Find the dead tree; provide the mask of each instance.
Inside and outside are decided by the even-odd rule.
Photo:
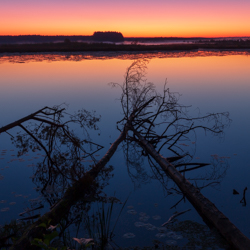
[[[250,241],[225,215],[218,210],[214,204],[201,194],[199,189],[194,187],[176,168],[179,164],[175,165],[168,160],[171,152],[176,157],[181,157],[184,152],[180,145],[190,141],[190,134],[195,132],[200,129],[207,133],[220,136],[222,135],[225,127],[230,124],[229,113],[214,113],[203,116],[191,117],[188,114],[188,107],[179,104],[179,98],[178,94],[170,92],[165,83],[163,95],[157,93],[153,84],[146,81],[145,76],[146,65],[147,61],[143,60],[137,60],[128,69],[125,76],[125,80],[123,84],[112,84],[115,86],[119,85],[122,89],[121,102],[124,114],[124,119],[117,123],[122,127],[126,124],[130,125],[127,137],[127,141],[136,142],[143,148],[143,155],[149,154],[160,166],[165,172],[177,185],[183,194],[190,202],[208,225],[215,227],[231,246],[237,249],[249,249]],[[128,122],[128,118],[132,115],[133,119]]]
[[[104,156],[97,162],[92,155],[103,147],[98,144],[91,142],[88,133],[87,128],[92,128],[96,129],[96,122],[100,121],[97,116],[84,110],[74,115],[69,115],[69,119],[65,119],[65,110],[58,107],[51,108],[47,107],[38,111],[4,127],[0,128],[0,133],[4,132],[9,133],[10,129],[18,127],[22,128],[24,133],[19,133],[16,140],[11,134],[14,143],[19,149],[19,156],[28,151],[28,149],[35,150],[42,149],[46,154],[45,160],[49,167],[46,171],[48,180],[42,178],[45,182],[43,187],[45,190],[47,185],[53,183],[52,178],[58,178],[59,175],[68,181],[61,198],[54,201],[56,203],[51,206],[51,210],[42,216],[24,232],[22,236],[10,249],[36,249],[36,247],[31,245],[31,240],[36,237],[42,238],[46,229],[38,226],[42,223],[48,225],[56,225],[64,218],[68,216],[71,208],[80,200],[87,203],[95,198],[100,188],[98,177],[106,172],[105,167],[107,163],[115,152],[120,143],[126,138],[126,134],[129,128],[125,126],[123,131]],[[84,130],[85,136],[81,139],[77,136],[70,129],[69,123],[78,124]],[[83,157],[90,157],[94,162],[87,168],[82,164],[78,166],[79,163]],[[97,149],[87,153],[85,144],[93,146],[94,145]],[[37,121],[40,123],[24,126],[24,123],[33,120]],[[84,156],[81,155],[83,152]]]
[[[57,224],[63,216],[67,215],[71,206],[75,204],[79,199],[83,199],[90,197],[96,189],[96,179],[106,164],[115,152],[119,144],[126,140],[126,143],[137,142],[142,148],[142,154],[147,154],[154,158],[159,165],[163,168],[167,175],[173,179],[181,190],[208,224],[216,227],[225,239],[234,247],[240,249],[246,249],[250,244],[249,239],[245,236],[207,199],[187,180],[183,176],[168,159],[171,157],[183,157],[183,150],[179,143],[185,143],[190,139],[188,135],[199,129],[209,132],[215,135],[221,135],[225,127],[230,121],[228,113],[210,114],[203,116],[189,117],[187,113],[187,107],[179,104],[178,95],[171,93],[164,85],[163,95],[158,94],[153,84],[147,82],[145,78],[146,68],[146,60],[140,60],[134,62],[127,70],[124,83],[120,85],[122,91],[121,100],[122,107],[124,114],[124,119],[118,122],[118,128],[121,133],[117,140],[113,143],[103,158],[90,169],[84,172],[83,176],[73,181],[72,185],[67,190],[60,201],[53,206],[49,212],[39,218],[24,234],[11,249],[31,249],[30,238],[39,237],[45,231],[37,225],[49,221],[53,225]],[[79,140],[76,140],[69,134],[70,141],[79,146]],[[51,152],[47,151],[48,161],[55,160],[51,156]],[[208,122],[209,125],[204,126],[204,122]],[[46,133],[51,134],[49,129]],[[57,129],[52,134],[57,133]],[[169,151],[173,154],[168,155]],[[119,85],[114,83],[114,86]]]
[[[10,248],[13,249],[19,250],[24,249],[37,249],[33,246],[31,246],[31,239],[35,238],[42,238],[43,233],[45,233],[45,229],[38,226],[42,223],[45,223],[47,225],[50,221],[50,225],[54,225],[58,224],[63,217],[67,215],[70,209],[77,201],[82,200],[88,200],[94,195],[97,186],[96,179],[107,163],[113,155],[121,142],[125,139],[128,128],[126,126],[120,135],[100,161],[90,170],[84,174],[84,176],[73,184],[72,186],[68,188],[63,197],[52,207],[50,211],[46,213],[42,216],[24,232],[23,236]]]

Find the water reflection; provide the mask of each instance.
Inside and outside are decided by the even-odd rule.
[[[234,143],[234,145],[238,145],[238,146],[237,147],[232,149],[233,152],[232,153],[229,149],[229,151],[225,153],[226,152],[218,152],[220,151],[216,148],[218,147],[219,147],[217,143],[215,147],[215,148],[211,147],[211,144],[208,144],[206,148],[204,150],[203,147],[200,147],[201,144],[200,143],[198,148],[196,148],[196,152],[198,149],[199,153],[198,155],[195,155],[195,157],[197,156],[201,157],[202,161],[203,161],[202,155],[206,154],[204,153],[200,153],[203,152],[207,151],[208,155],[213,154],[212,158],[211,156],[211,161],[213,164],[211,165],[212,167],[214,163],[214,166],[216,166],[216,164],[220,167],[221,165],[221,169],[222,171],[217,173],[211,175],[218,176],[215,178],[220,177],[218,178],[222,177],[221,179],[226,175],[222,173],[224,172],[223,171],[227,169],[227,168],[229,165],[230,160],[232,163],[232,160],[235,161],[235,165],[237,166],[237,171],[235,171],[235,172],[238,176],[240,172],[241,172],[243,171],[238,171],[238,167],[241,165],[242,166],[245,164],[239,164],[239,160],[241,160],[243,155],[243,152],[245,151],[240,150],[240,146],[239,145],[243,145],[242,146],[242,148],[244,147],[245,149],[248,148],[244,143],[241,142],[243,141],[241,137],[242,136],[238,136],[238,132],[237,133],[237,135],[239,142],[238,144],[236,143]],[[225,107],[220,107],[220,105],[222,102],[223,104],[222,99],[224,100],[223,98],[229,99],[230,100],[229,96],[225,95],[225,92],[220,92],[219,91],[220,101],[216,102],[216,97],[215,99],[216,93],[210,96],[209,98],[209,102],[206,103],[205,101],[206,95],[209,95],[206,93],[202,95],[199,95],[199,92],[197,95],[197,92],[193,89],[195,88],[190,88],[190,83],[192,80],[193,79],[195,79],[196,82],[197,73],[196,76],[194,73],[195,77],[193,78],[192,79],[191,77],[191,81],[186,84],[187,86],[187,88],[189,88],[194,92],[193,96],[198,98],[199,97],[203,100],[200,103],[201,105],[206,106],[207,104],[208,103],[212,105],[215,103],[217,104],[214,104],[218,106],[221,111],[221,109],[224,110],[228,110],[230,106],[230,105],[234,104],[233,105],[238,107],[239,106],[240,106],[242,99],[241,97],[239,101],[228,101],[225,105]],[[132,173],[131,176],[134,175],[134,177],[133,177],[135,181],[140,182],[142,183],[145,179],[145,182],[150,181],[152,176],[157,176],[162,179],[165,183],[164,182],[164,186],[166,186],[171,190],[167,190],[166,193],[170,195],[175,194],[177,193],[176,189],[172,188],[169,183],[167,183],[166,177],[162,172],[162,176],[160,176],[155,168],[153,167],[154,168],[147,168],[147,170],[148,170],[145,175],[143,175],[142,171],[140,176],[143,176],[142,181],[138,181],[138,178],[136,181],[136,173],[143,170],[143,168],[142,168],[136,172],[137,171],[132,172],[132,170],[131,173]],[[46,198],[46,199],[48,198],[49,203],[53,204],[57,199],[58,201],[58,197],[61,197],[62,193],[61,195],[62,190],[53,189],[53,184],[52,187],[48,185],[51,185],[48,183],[47,185],[48,189],[49,190],[45,189],[44,188],[43,194]],[[193,176],[190,176],[190,178],[192,177],[196,182],[198,182],[198,178],[202,176],[203,176],[204,181],[203,179],[200,183],[197,183],[197,186],[201,188],[203,187],[201,186],[206,186],[208,184],[206,178],[208,178],[210,173],[206,173],[208,174],[206,175],[208,176],[204,176],[204,171],[202,171],[198,174],[197,170],[198,171],[199,171],[198,169],[194,171],[191,172],[193,173],[197,173],[198,175],[198,177],[191,175]],[[43,164],[39,165],[38,163],[38,166],[39,170],[37,174],[41,176],[41,181],[45,183],[47,179],[45,178],[49,178],[48,171],[48,169],[46,169],[48,166],[48,164]],[[230,193],[230,196],[232,192],[231,191],[232,187],[238,188],[238,186],[236,186],[236,184],[239,185],[239,183],[234,182],[234,187],[231,182],[230,185],[226,186],[225,190],[226,189],[227,191],[223,194],[223,198],[224,196],[226,201],[227,194]],[[58,174],[58,184],[62,186],[62,187],[64,186],[60,184],[66,183],[67,186],[68,178],[67,178],[64,180],[59,178],[60,174],[61,173],[56,173],[56,170],[54,173],[54,169],[52,175],[54,175],[56,177]],[[245,124],[248,124],[244,122],[243,123],[240,119],[239,121],[240,125],[240,130],[239,127],[238,127],[237,131],[242,131],[243,132],[244,130],[244,139],[246,136],[246,131],[248,131],[247,129],[244,129]],[[233,78],[232,75],[232,68],[227,68],[225,72],[228,72],[228,80],[229,78],[236,79],[237,77],[237,84],[238,83],[238,79],[237,75],[233,75]],[[42,187],[43,186],[39,184],[39,178],[36,179],[35,176],[33,176],[34,184],[35,182],[38,188],[37,190],[40,194],[41,193]],[[233,92],[235,97],[236,93],[237,94],[240,96],[242,96],[239,91],[241,86],[243,86],[239,84],[242,84],[243,81],[240,81],[238,86],[238,84],[237,85],[237,87],[235,84],[235,88],[236,88],[236,86],[238,91],[234,92],[236,91]],[[194,148],[195,144],[192,144],[193,140],[192,141],[188,147],[186,145],[188,145],[186,142],[185,145],[179,145],[184,149],[191,149],[191,147]],[[227,155],[234,155],[232,154],[237,152],[238,154],[238,155],[237,159],[231,159],[231,160],[227,158],[224,157],[227,157]],[[135,161],[134,159],[134,161],[136,166],[136,162],[139,158],[139,161],[142,157],[142,153],[143,152],[139,151],[139,154],[134,156]],[[53,103],[56,101],[54,101],[55,99],[54,98],[58,97],[58,89],[60,88],[56,87],[53,96]],[[226,85],[228,88],[229,84],[231,86],[233,86],[234,82],[229,82],[227,86],[225,83],[224,83],[217,87],[220,88],[221,85],[223,85],[223,91],[224,91]],[[218,201],[220,205],[222,202],[221,195],[222,195],[221,193],[215,194],[220,197],[215,201],[216,205]],[[35,204],[31,206],[34,207],[35,207],[36,201],[38,206],[39,205],[41,201],[42,200],[39,200],[41,197],[39,199],[30,201],[33,204]],[[20,86],[20,88],[24,88],[26,93],[27,92],[30,93],[29,90],[31,86],[28,86],[24,87],[22,86],[24,85]],[[10,207],[9,203],[13,201],[7,202],[3,203],[4,206],[0,208],[4,208],[3,209],[7,207]],[[22,161],[17,161],[14,157],[14,155],[12,159],[15,160],[15,161],[12,162],[15,163],[20,163],[18,164],[25,163],[21,160]],[[99,84],[98,87],[100,88],[100,82],[103,83],[102,79],[98,78],[99,79],[95,81]],[[87,161],[90,160],[92,159],[86,159],[88,160],[85,162],[80,162],[82,163],[91,165],[93,163]],[[28,164],[30,169],[32,169],[35,165],[36,162],[35,162],[31,164]],[[237,111],[237,117],[240,116],[240,112],[238,112],[240,110],[242,110],[242,108],[234,108],[238,110]],[[232,212],[233,211],[232,207],[233,206],[226,206],[226,209],[224,205],[224,209],[226,210],[230,208],[230,211],[232,208]],[[132,149],[131,155],[132,157],[132,154],[137,154],[137,150]],[[7,80],[6,81],[2,79],[2,84],[5,84],[5,82],[8,86],[8,79],[6,78]],[[20,109],[17,109],[17,107],[15,107],[15,110],[18,110],[18,113],[21,109],[21,106],[23,105],[13,105],[15,106],[19,106]],[[151,218],[157,214],[156,212],[149,215],[152,217],[147,220],[153,219],[154,218]],[[182,93],[186,94],[185,89],[185,84],[184,84],[180,87],[183,88],[184,86],[184,91],[183,89]],[[230,215],[229,217],[234,219],[235,217],[235,212],[233,212],[232,213],[231,217]],[[181,68],[177,70],[176,68],[176,72],[181,72],[179,71],[183,72],[183,68],[181,66]],[[3,154],[2,158],[6,157],[7,159],[5,151],[6,152],[8,152],[3,150]],[[243,215],[244,219],[243,218],[244,222],[246,217],[247,219],[247,213],[246,216],[244,216],[243,214],[245,214],[246,212],[247,211],[243,212],[242,216]],[[28,55],[28,57],[31,56],[31,60],[35,60],[34,61],[37,59],[34,59],[35,56]],[[107,61],[107,65],[108,65],[113,69],[112,67],[114,64],[115,63],[109,64]],[[44,64],[37,64],[37,67],[41,67],[42,68]],[[10,89],[12,88],[13,93],[15,92],[16,88],[12,87],[11,85]],[[8,178],[5,178],[5,175],[3,171],[2,173],[2,175],[4,179],[1,180],[4,180]],[[74,87],[69,87],[72,89],[74,88],[78,90],[77,86],[75,84]],[[78,209],[78,211],[82,209],[84,207],[78,206],[80,207],[75,210],[77,211]],[[137,208],[134,210],[138,212],[137,215],[140,214],[140,210],[138,210]],[[18,56],[17,60],[15,59],[14,58],[13,62],[14,64],[15,60],[17,61],[21,58]],[[168,76],[168,72],[167,74],[164,70],[164,77]],[[154,225],[155,220],[154,222],[153,220],[149,222],[151,223],[149,224]],[[116,97],[110,97],[110,94],[108,98],[113,100]],[[17,114],[13,114],[12,112],[10,112],[15,119],[16,115]],[[225,62],[229,60],[229,58],[223,58],[226,59],[222,62]],[[214,60],[212,60],[213,59],[211,56],[211,64],[214,63]],[[106,78],[104,81],[104,86],[109,80],[106,81]],[[245,102],[244,101],[244,106],[248,107],[247,103]],[[231,61],[234,61],[235,57],[231,57]],[[81,100],[83,98],[83,94],[82,93],[85,91],[82,91],[81,96]],[[45,94],[43,95],[42,93],[42,96],[39,91],[39,95],[41,95],[44,99]],[[209,158],[208,158],[204,161],[209,163]],[[157,68],[160,64],[161,65],[158,60],[157,63]],[[99,91],[100,93],[100,90],[95,89],[96,94]],[[243,95],[249,93],[246,91],[242,91],[244,92]],[[228,150],[228,146],[226,146],[225,149],[226,150],[222,149],[225,151]],[[211,96],[215,97],[213,98],[213,102],[211,102]],[[157,172],[153,174],[149,171],[155,171]],[[212,173],[213,171],[213,169],[211,169],[210,168],[209,166],[209,172],[210,172],[210,169],[211,171]],[[190,173],[187,172],[186,174],[185,172],[186,176],[192,173],[188,172]],[[40,157],[43,157],[39,155],[39,159],[36,159],[33,161],[41,159]],[[134,238],[138,238],[138,234],[136,233],[135,232],[136,237]],[[26,81],[26,75],[24,74],[23,76]],[[144,156],[143,155],[144,161],[146,161],[146,157]],[[29,98],[23,97],[23,99],[27,100]],[[112,134],[114,131],[114,127],[112,127]],[[198,80],[201,82],[202,82],[202,79],[199,78]],[[86,88],[85,89],[89,87],[87,85],[82,89]],[[59,102],[57,98],[56,104],[57,103],[60,103],[61,101]],[[234,119],[234,123],[236,120],[236,124],[238,119]],[[140,217],[138,217],[138,222],[142,221],[139,219]],[[187,59],[187,64],[190,63],[189,59],[188,61]],[[200,59],[199,61],[198,59],[198,64],[201,63]],[[212,70],[211,75],[215,74]],[[129,169],[131,170],[133,164],[129,164],[132,166]],[[247,180],[245,180],[245,184],[243,183],[244,186],[247,182]],[[60,54],[58,57],[58,60],[60,60]],[[77,91],[76,90],[74,96],[76,96]],[[117,182],[120,182],[120,180],[122,184],[122,179],[121,179]],[[8,199],[4,198],[2,199],[5,201]],[[72,217],[73,219],[74,212],[72,213]],[[82,85],[82,79],[78,81],[81,82]],[[38,157],[38,155],[33,155],[35,156],[33,157]],[[26,160],[26,158],[22,156],[23,159]],[[208,171],[208,168],[206,167],[202,169],[207,169]],[[20,193],[16,193],[16,195],[20,195]],[[178,55],[178,53],[174,55],[173,54],[173,58],[175,55]],[[246,228],[247,232],[249,231],[248,228]],[[62,59],[66,61],[68,59],[64,58],[66,59]],[[131,62],[126,62],[127,64],[127,65]],[[72,68],[76,66],[74,65],[72,65]],[[122,73],[124,70],[124,68],[122,68]],[[48,93],[48,91],[46,88],[46,93]],[[217,155],[215,158],[215,153],[217,153]],[[243,190],[245,186],[241,189],[239,190]],[[8,211],[4,212],[2,213],[8,213]],[[48,83],[48,86],[45,88],[50,87]],[[177,83],[178,86],[174,86],[177,88],[179,86]],[[131,230],[127,230],[132,232],[134,231]],[[224,64],[222,65],[227,65],[228,67],[228,64]],[[59,82],[62,80],[56,80]],[[194,85],[198,87],[200,85]],[[207,86],[203,86],[204,89]],[[129,158],[132,160],[133,158],[134,157]],[[4,171],[8,169],[4,167],[5,170]],[[55,196],[53,193],[55,190]],[[123,234],[120,234],[121,238]],[[178,60],[178,66],[179,64],[180,60],[179,62]],[[191,68],[187,67],[189,71],[189,69]],[[8,95],[8,98],[9,99],[12,99],[10,98],[9,97]],[[147,165],[147,163],[145,163],[143,164]],[[137,164],[138,165],[142,166],[143,165]],[[68,222],[67,222],[64,224],[68,224]],[[199,55],[199,53],[195,52],[196,53]],[[51,60],[54,60],[53,57]],[[236,52],[232,52],[232,54],[234,53]],[[132,57],[134,56],[136,55],[132,55]],[[71,60],[70,58],[69,56],[69,60]],[[217,62],[215,59],[215,63]],[[24,66],[24,65],[20,65],[20,66]],[[220,70],[222,69],[218,70],[218,71],[222,71]],[[75,75],[72,73],[71,71],[72,75]],[[6,106],[10,106],[11,109],[11,106],[9,105]],[[109,113],[113,113],[111,112],[109,111]],[[216,169],[220,169],[218,168],[216,167]],[[46,191],[48,191],[48,195],[47,193]],[[144,223],[148,223],[146,222],[148,221],[144,222]],[[105,57],[104,55],[103,60]],[[94,59],[93,57],[91,60]],[[14,66],[18,66],[19,65],[16,65]],[[28,69],[31,71],[33,70]],[[246,115],[245,118],[247,119]],[[168,202],[170,203],[173,201]],[[163,212],[161,215],[164,214]],[[223,54],[226,55],[226,54],[227,53]],[[50,56],[48,55],[47,55],[48,57]],[[54,57],[54,55],[51,56]],[[64,57],[64,55],[61,56]],[[124,58],[126,57],[122,58],[125,60]],[[47,60],[46,58],[45,62]],[[168,62],[166,61],[165,61],[163,62]],[[47,72],[46,69],[45,72]],[[102,106],[104,106],[103,103]],[[18,115],[20,115],[19,112]],[[34,153],[36,154],[38,152]],[[187,160],[186,163],[188,163]],[[44,170],[45,172],[45,173],[43,172]],[[234,173],[233,176],[235,176]],[[229,182],[233,181],[232,180],[230,181]],[[159,190],[156,191],[159,192]],[[151,202],[154,203],[154,201]],[[237,221],[239,221],[238,218]],[[212,57],[212,52],[211,55]],[[194,56],[195,58],[195,53]],[[25,66],[29,66],[27,65],[26,65]],[[242,80],[241,77],[240,79]],[[247,128],[247,126],[245,127],[246,128]],[[231,144],[230,144],[229,145],[233,145]],[[198,160],[197,158],[196,161]],[[7,163],[6,166],[8,165]],[[245,173],[244,170],[243,172]],[[230,198],[231,200],[231,195]],[[217,55],[219,55],[218,53]],[[113,54],[112,56],[114,56]],[[98,58],[97,56],[96,58]],[[111,56],[110,58],[112,58]],[[49,60],[51,59],[47,59]],[[84,58],[83,60],[85,60]],[[5,60],[4,62],[6,62]],[[224,72],[223,70],[222,72]],[[4,93],[6,93],[5,91]],[[13,99],[15,99],[14,97]],[[188,103],[190,103],[189,101]],[[245,176],[247,176],[246,174]],[[230,178],[228,179],[230,180]],[[237,179],[236,177],[235,179]],[[229,193],[228,191],[229,189]],[[167,205],[169,205],[168,203]],[[171,203],[170,205],[172,205]],[[31,213],[30,215],[32,215]],[[130,215],[129,213],[128,215]],[[144,216],[140,216],[142,217]],[[73,56],[74,58],[74,55]],[[218,67],[218,64],[217,65]],[[158,71],[157,72],[158,74]],[[192,72],[193,74],[193,71]],[[111,77],[112,79],[112,76]],[[86,82],[86,79],[85,80]],[[80,87],[80,84],[79,85]],[[20,93],[19,94],[20,96]],[[13,100],[12,101],[13,103]],[[243,105],[243,102],[242,103]],[[25,112],[26,114],[26,111]],[[203,143],[202,144],[203,146]],[[191,153],[190,154],[191,156]],[[61,180],[63,181],[60,181]],[[229,201],[229,198],[228,199]],[[157,204],[156,205],[157,207]],[[244,229],[244,226],[243,227]]]
[[[229,50],[230,51],[208,50],[200,50],[198,51],[185,51],[163,52],[146,52],[142,53],[134,52],[126,53],[128,52],[102,52],[80,53],[63,53],[53,54],[49,53],[39,54],[40,53],[34,54],[0,54],[0,63],[10,62],[11,63],[20,63],[39,62],[70,61],[74,61],[76,62],[86,60],[105,60],[110,59],[131,60],[135,60],[143,58],[151,59],[156,58],[168,58],[191,57],[202,57],[217,56],[240,55],[250,55],[250,51],[246,50],[233,51]]]

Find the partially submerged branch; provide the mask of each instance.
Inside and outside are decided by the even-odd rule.
[[[148,142],[135,130],[131,128],[135,134],[138,139],[140,143],[155,160],[172,180],[177,184],[180,189],[208,225],[215,227],[228,242],[236,249],[248,249],[250,245],[250,241],[230,220],[222,213],[218,210],[216,206],[200,193],[199,189],[196,188],[176,170],[176,168],[157,152],[153,146]]]

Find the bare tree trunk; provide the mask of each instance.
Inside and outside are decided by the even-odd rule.
[[[134,133],[140,142],[141,146],[150,154],[161,167],[172,179],[176,183],[180,189],[190,202],[195,208],[200,215],[209,226],[214,226],[227,241],[230,245],[236,249],[244,250],[245,249],[250,249],[250,240],[229,220],[223,213],[219,211],[213,203],[201,194],[199,190],[192,185],[175,167],[162,156],[158,154],[154,147],[141,136],[136,130],[132,129]]]
[[[50,221],[50,225],[54,225],[58,224],[63,217],[67,215],[70,209],[78,200],[90,197],[95,191],[95,180],[98,175],[108,162],[115,152],[120,143],[126,138],[127,130],[128,132],[127,126],[125,126],[119,137],[117,139],[111,146],[107,152],[97,164],[89,171],[78,181],[73,184],[65,193],[63,197],[50,211],[46,213],[42,216],[24,232],[23,236],[9,249],[18,250],[37,249],[37,247],[31,245],[30,239],[36,238],[42,238],[42,234],[45,232],[45,228],[38,226],[42,223],[45,223],[47,225]]]

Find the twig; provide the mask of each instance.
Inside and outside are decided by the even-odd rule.
[[[192,209],[188,209],[188,210],[183,211],[172,215],[168,220],[167,222],[166,222],[161,225],[162,227],[167,225],[168,224],[176,217],[187,212],[191,210]]]

